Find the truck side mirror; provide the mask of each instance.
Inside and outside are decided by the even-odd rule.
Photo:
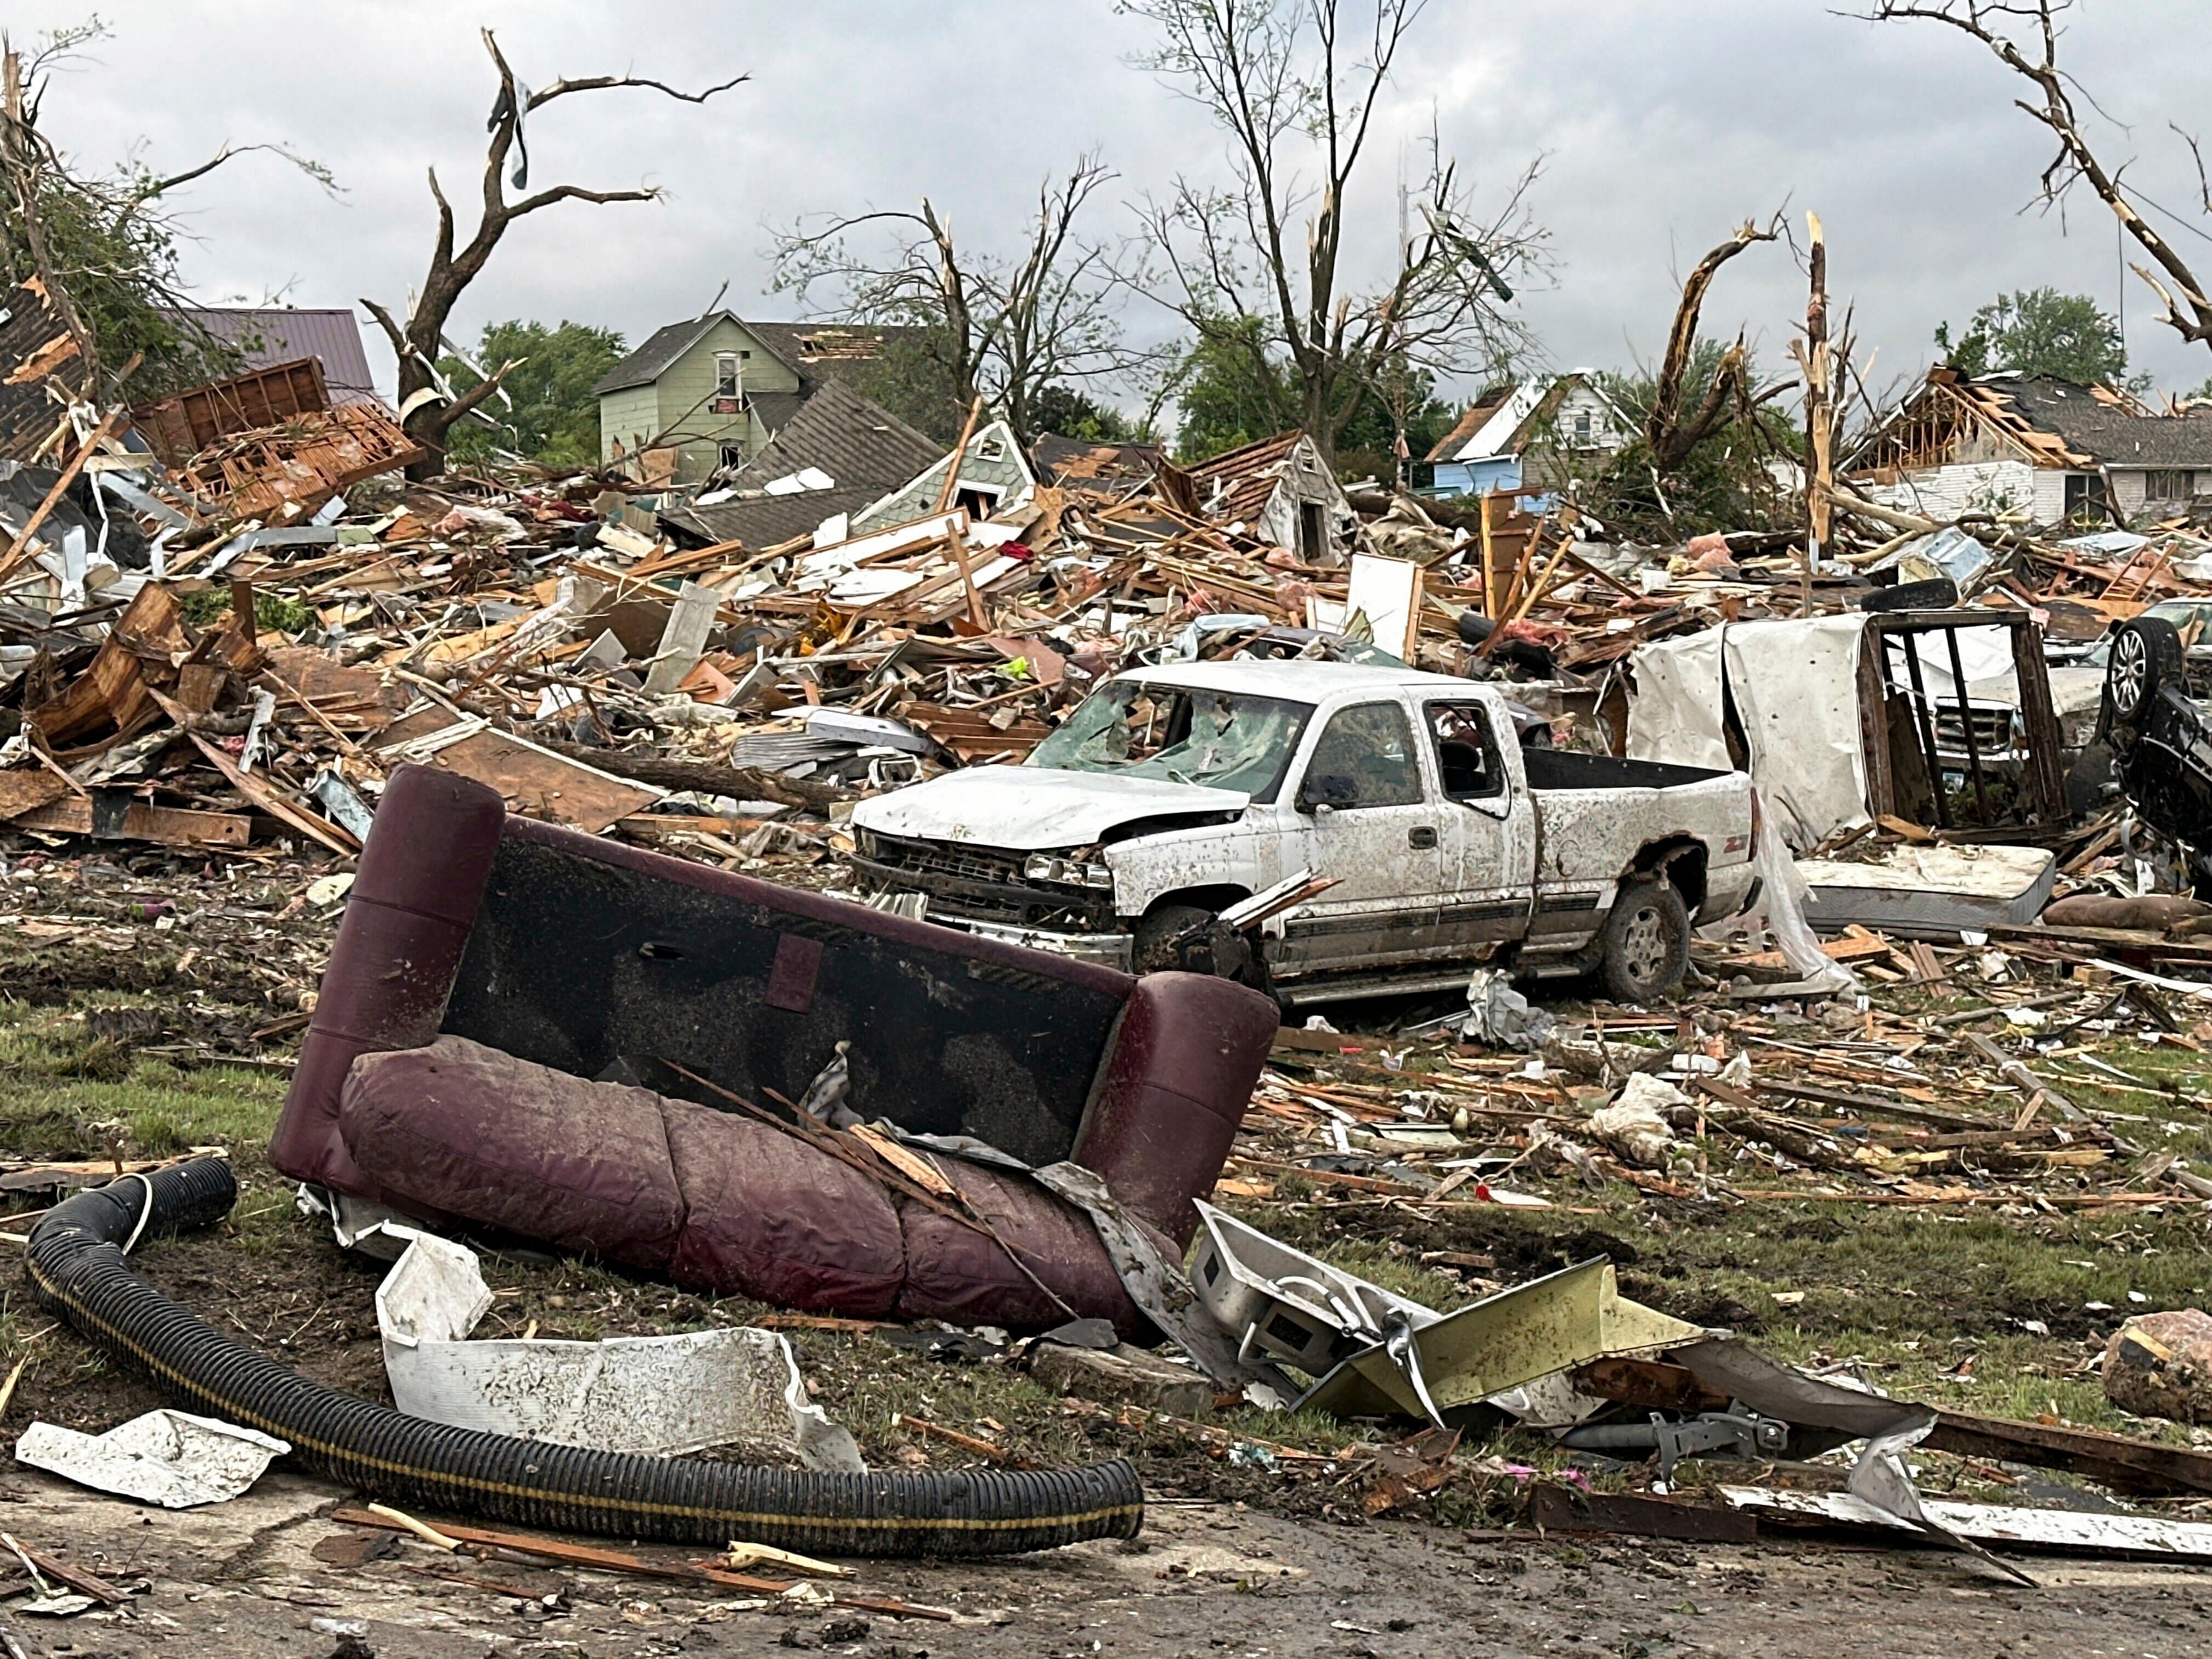
[[[1302,785],[1297,799],[1297,810],[1318,816],[1323,812],[1352,807],[1357,805],[1358,791],[1354,780],[1344,774],[1328,773],[1308,775]]]

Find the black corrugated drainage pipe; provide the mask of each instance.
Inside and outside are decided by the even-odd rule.
[[[231,1210],[238,1188],[227,1162],[203,1158],[77,1194],[56,1206],[33,1230],[27,1256],[38,1300],[108,1352],[147,1374],[182,1405],[283,1437],[303,1468],[390,1502],[579,1533],[721,1546],[736,1540],[820,1553],[886,1557],[995,1555],[1042,1549],[1100,1537],[1134,1537],[1142,1524],[1143,1496],[1134,1467],[1126,1459],[1057,1470],[854,1474],[756,1467],[688,1458],[662,1459],[530,1442],[416,1419],[313,1382],[215,1330],[142,1282],[125,1257],[142,1235],[212,1224]]]

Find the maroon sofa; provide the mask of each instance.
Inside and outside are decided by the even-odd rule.
[[[916,1132],[975,1136],[1035,1166],[1066,1158],[1097,1172],[1126,1209],[1180,1249],[1196,1224],[1191,1202],[1216,1180],[1277,1025],[1273,1002],[1231,981],[1179,973],[1132,977],[508,816],[492,789],[429,768],[406,766],[392,777],[368,842],[270,1156],[284,1174],[438,1221],[457,1218],[613,1257],[697,1286],[825,1310],[1036,1326],[1081,1312],[1141,1328],[1086,1219],[1025,1178],[980,1163],[940,1161],[1021,1263],[976,1230],[875,1188],[783,1132],[734,1112],[710,1084],[764,1106],[799,1097],[845,1042],[850,1108]]]

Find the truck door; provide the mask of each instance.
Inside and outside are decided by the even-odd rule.
[[[1339,883],[1288,921],[1279,961],[1284,969],[1299,973],[1415,960],[1438,953],[1436,921],[1443,869],[1440,823],[1443,810],[1429,787],[1409,716],[1402,702],[1394,700],[1352,705],[1332,714],[1310,751],[1294,796],[1305,866],[1316,874],[1337,878]]]
[[[1437,701],[1423,705],[1424,723],[1444,805],[1441,827],[1443,893],[1438,916],[1438,936],[1469,957],[1480,955],[1488,945],[1519,936],[1526,927],[1534,854],[1526,804],[1519,800],[1501,743],[1518,741],[1510,730],[1500,735],[1483,702]]]

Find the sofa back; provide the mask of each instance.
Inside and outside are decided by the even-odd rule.
[[[761,1105],[799,1099],[845,1042],[850,1108],[919,1133],[972,1135],[1036,1165],[1068,1156],[1112,1032],[1134,981],[1127,976],[514,817],[502,833],[441,1030],[577,1076],[639,1083],[665,1096],[726,1107],[724,1097],[684,1076],[687,1070]]]

